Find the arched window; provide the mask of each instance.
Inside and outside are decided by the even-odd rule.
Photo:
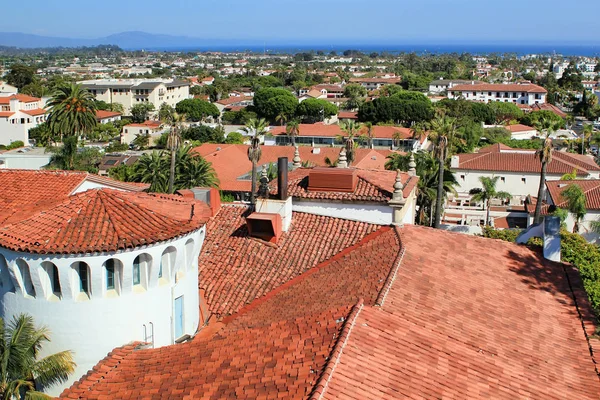
[[[24,260],[18,259],[16,262],[18,270],[20,281],[21,288],[25,296],[31,297],[35,298],[36,293],[33,284],[31,277],[29,266]]]
[[[60,299],[62,295],[61,288],[59,273],[58,269],[54,263],[46,261],[41,264],[40,273],[40,279],[44,293],[46,298],[50,300],[55,299]]]
[[[115,291],[118,295],[121,291],[122,273],[122,263],[116,259],[112,258],[107,260],[104,264],[105,280],[104,278],[105,288],[106,291]]]
[[[91,280],[90,269],[87,263],[83,262],[76,262],[72,265],[74,280],[73,284],[74,294],[73,292],[74,297],[82,299],[80,296],[85,295],[89,298],[91,295]]]
[[[193,258],[194,252],[194,242],[192,239],[188,239],[190,240],[186,241],[185,248],[185,260],[187,268],[187,269],[192,270],[194,267],[194,262]],[[196,262],[197,264],[197,259]]]
[[[158,273],[159,282],[166,282],[170,281],[170,273],[174,270],[176,261],[177,252],[175,248],[171,246],[165,249],[161,256],[161,260]]]
[[[147,254],[142,254],[137,256],[134,260],[132,268],[132,280],[134,288],[136,287],[141,288],[147,289],[149,280],[152,260],[151,256]]]
[[[3,255],[0,254],[0,288],[4,289],[8,292],[15,292],[15,288],[10,274],[6,260]]]

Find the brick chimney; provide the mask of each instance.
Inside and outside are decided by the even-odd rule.
[[[278,175],[277,179],[278,185],[277,194],[274,198],[270,196],[266,196],[265,198],[258,198],[256,203],[255,214],[278,214],[281,219],[281,231],[287,232],[292,222],[292,198],[288,194],[288,161],[287,157],[280,157],[278,160]]]

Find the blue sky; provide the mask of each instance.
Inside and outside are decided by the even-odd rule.
[[[26,10],[21,2],[3,1],[0,10],[5,16],[0,31],[33,33],[48,36],[94,38],[131,30],[206,38],[280,41],[337,43],[359,39],[363,42],[457,42],[522,41],[526,43],[539,42],[572,42],[599,43],[596,16],[597,0],[580,0],[568,2],[553,0],[538,1],[528,0],[412,0],[254,0],[105,0],[101,1],[43,0],[28,0]]]

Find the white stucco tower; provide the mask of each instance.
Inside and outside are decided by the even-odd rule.
[[[198,258],[205,235],[205,224],[211,212],[206,204],[173,196],[152,195],[103,189],[95,189],[73,195],[49,205],[40,206],[23,218],[0,228],[0,317],[8,321],[22,312],[32,315],[36,325],[44,325],[51,330],[51,341],[43,350],[48,354],[66,350],[73,350],[78,368],[65,387],[84,374],[114,348],[135,341],[145,342],[154,347],[169,345],[195,334],[199,324]],[[62,388],[55,387],[49,393],[58,394]]]

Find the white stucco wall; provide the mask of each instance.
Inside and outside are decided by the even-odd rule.
[[[0,168],[15,169],[38,170],[45,166],[50,162],[51,154],[43,155],[12,154],[0,154],[0,161],[4,162],[0,164]]]
[[[10,321],[15,315],[23,313],[32,315],[36,325],[46,325],[51,330],[51,342],[44,347],[42,356],[64,350],[73,350],[77,369],[66,384],[51,388],[50,394],[57,395],[90,369],[113,349],[133,341],[154,342],[155,347],[173,344],[175,340],[175,318],[174,303],[176,298],[183,296],[183,334],[195,335],[199,321],[198,258],[205,235],[205,227],[185,236],[146,247],[139,247],[130,251],[87,255],[35,255],[15,252],[0,248],[0,317]],[[115,290],[107,290],[105,261],[110,258],[118,259],[122,266],[122,274]],[[73,267],[74,263],[83,261],[89,265],[91,292],[90,297],[79,291],[79,280]],[[150,257],[147,268],[148,276],[146,280],[142,271],[142,284],[133,286],[133,260],[142,253]],[[44,268],[44,262],[52,262],[59,271],[61,294],[59,298],[51,293],[50,280]],[[27,262],[34,291],[34,296],[27,294],[27,278],[22,276],[17,262]],[[176,250],[174,258],[163,257],[163,252]],[[158,278],[161,259],[163,259],[163,278]],[[154,328],[154,338],[152,334],[151,322]],[[147,328],[145,337],[144,324]]]
[[[539,174],[507,172],[497,172],[453,169],[455,177],[458,183],[456,190],[459,193],[467,193],[472,189],[481,187],[480,177],[484,176],[489,177],[495,176],[500,178],[497,183],[496,187],[497,191],[505,191],[510,193],[514,196],[527,196],[525,195],[537,196],[540,180]],[[547,174],[546,180],[559,180],[562,175],[551,174]]]
[[[304,212],[313,214],[364,222],[385,225],[391,224],[393,215],[392,208],[384,204],[378,205],[350,203],[343,203],[325,202],[298,200],[294,198],[293,207],[293,211],[298,212]]]

